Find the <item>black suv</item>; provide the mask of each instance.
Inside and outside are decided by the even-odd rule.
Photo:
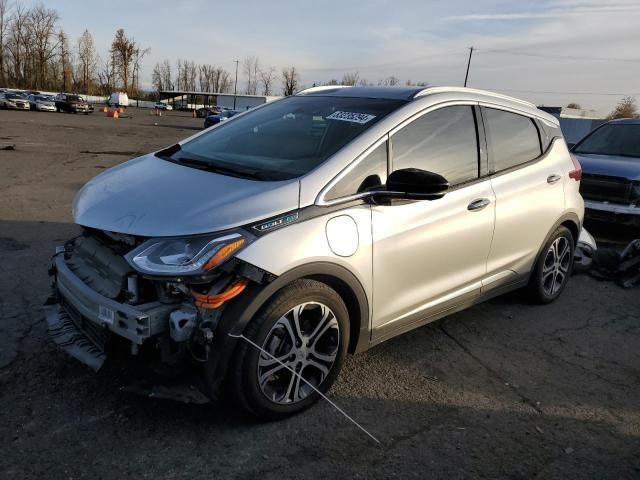
[[[86,115],[93,112],[93,106],[89,104],[78,95],[72,94],[66,94],[62,93],[57,95],[55,98],[55,105],[58,112],[76,113],[80,112]]]

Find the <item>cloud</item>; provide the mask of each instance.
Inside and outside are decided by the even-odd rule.
[[[599,4],[594,4],[578,3],[572,2],[558,7],[554,7],[542,10],[519,12],[502,12],[475,14],[468,14],[449,16],[446,20],[459,21],[520,21],[546,19],[559,19],[569,17],[592,15],[615,14],[627,13],[640,11],[640,4],[623,3]]]

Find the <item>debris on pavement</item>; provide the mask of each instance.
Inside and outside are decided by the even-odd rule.
[[[621,253],[614,249],[602,249],[592,252],[592,265],[588,273],[595,278],[606,280],[612,280],[624,288],[630,288],[636,285],[640,284],[640,239],[634,239],[626,246]]]

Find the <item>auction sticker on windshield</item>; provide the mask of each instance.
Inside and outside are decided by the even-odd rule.
[[[375,115],[354,112],[336,111],[330,115],[325,118],[331,120],[336,120],[362,124],[368,123],[370,121],[375,118]]]

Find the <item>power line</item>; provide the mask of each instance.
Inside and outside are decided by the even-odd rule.
[[[410,64],[423,60],[427,60],[431,58],[447,56],[458,53],[462,53],[462,49],[457,49],[455,50],[427,55],[422,55],[419,57],[415,57],[411,59],[407,59],[400,61],[391,62],[379,64],[365,65],[338,66],[310,68],[300,67],[301,71],[315,72],[330,71],[341,71],[364,70],[397,66],[414,66]]]
[[[569,95],[584,95],[607,96],[640,96],[640,93],[629,93],[631,92],[618,93],[587,92],[554,91],[528,90],[505,89],[496,87],[478,87],[478,88],[503,92],[526,93],[554,94]]]
[[[627,58],[605,57],[590,57],[584,56],[562,55],[549,55],[525,52],[505,50],[495,49],[475,49],[482,53],[492,53],[505,54],[517,56],[522,56],[568,60],[606,61],[624,62],[635,63],[640,62],[640,58]]]

